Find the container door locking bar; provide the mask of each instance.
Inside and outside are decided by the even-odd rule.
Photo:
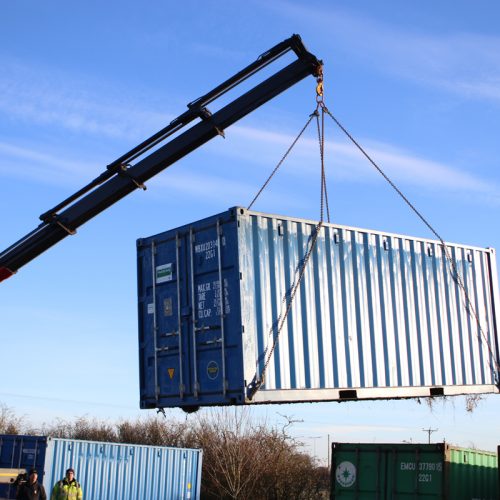
[[[222,388],[223,396],[226,397],[227,387],[226,370],[225,347],[225,332],[224,328],[225,310],[225,291],[222,273],[222,228],[218,219],[217,222],[217,236],[218,258],[219,295],[220,307],[220,321],[221,339],[220,338],[221,347],[222,380]]]
[[[155,396],[155,400],[158,407],[159,398],[160,390],[158,382],[158,355],[157,336],[158,332],[157,313],[156,286],[156,247],[154,239],[151,244],[151,254],[152,276],[152,284],[153,306],[153,338],[154,360],[154,374]]]
[[[191,271],[190,275],[191,289],[191,299],[192,321],[192,337],[193,359],[193,396],[198,399],[199,389],[197,358],[197,342],[196,337],[197,329],[196,306],[195,298],[194,261],[194,249],[195,237],[192,227],[189,232],[190,250],[190,265]]]
[[[177,282],[176,286],[177,298],[177,314],[178,328],[179,372],[179,393],[180,399],[183,399],[185,390],[183,379],[183,360],[182,337],[182,318],[181,305],[180,282],[180,251],[181,241],[177,232],[176,235],[176,276]]]

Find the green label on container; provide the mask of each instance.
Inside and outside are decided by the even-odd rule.
[[[159,284],[165,282],[172,281],[172,265],[170,262],[169,264],[161,265],[156,267],[156,283]]]

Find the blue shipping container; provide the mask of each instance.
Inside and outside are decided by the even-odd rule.
[[[205,405],[396,398],[498,392],[500,312],[495,250],[446,243],[447,258],[439,241],[327,224],[323,224],[277,342],[278,325],[284,318],[290,295],[315,235],[317,223],[234,208],[226,212],[152,237],[138,240],[138,290],[140,398],[142,408],[179,406],[189,411]]]
[[[0,435],[0,500],[6,499],[15,498],[16,494],[15,488],[12,485],[18,474],[24,473],[34,467],[44,471],[47,443],[47,438],[38,436],[8,435]],[[39,481],[43,478],[40,474]]]
[[[31,436],[0,435],[0,499],[15,498],[15,490],[10,481],[14,471],[24,472],[33,467],[37,468],[40,480],[45,487],[48,495],[57,481],[64,477],[66,469],[70,467],[75,468],[75,476],[82,486],[84,497],[94,500],[147,500],[196,499],[200,498],[202,460],[202,450],[112,443]]]

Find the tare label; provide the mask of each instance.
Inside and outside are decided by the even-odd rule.
[[[198,319],[204,319],[222,315],[222,305],[224,305],[224,314],[230,314],[230,306],[228,284],[228,280],[223,278],[223,289],[222,294],[219,280],[208,281],[197,284],[197,311]]]

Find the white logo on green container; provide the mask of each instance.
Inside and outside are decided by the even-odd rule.
[[[348,461],[344,461],[337,466],[335,475],[336,479],[340,486],[345,487],[351,487],[355,483],[356,479],[356,467],[352,463]]]
[[[172,281],[172,265],[170,262],[169,264],[161,265],[156,267],[156,282],[157,284],[165,282]]]

